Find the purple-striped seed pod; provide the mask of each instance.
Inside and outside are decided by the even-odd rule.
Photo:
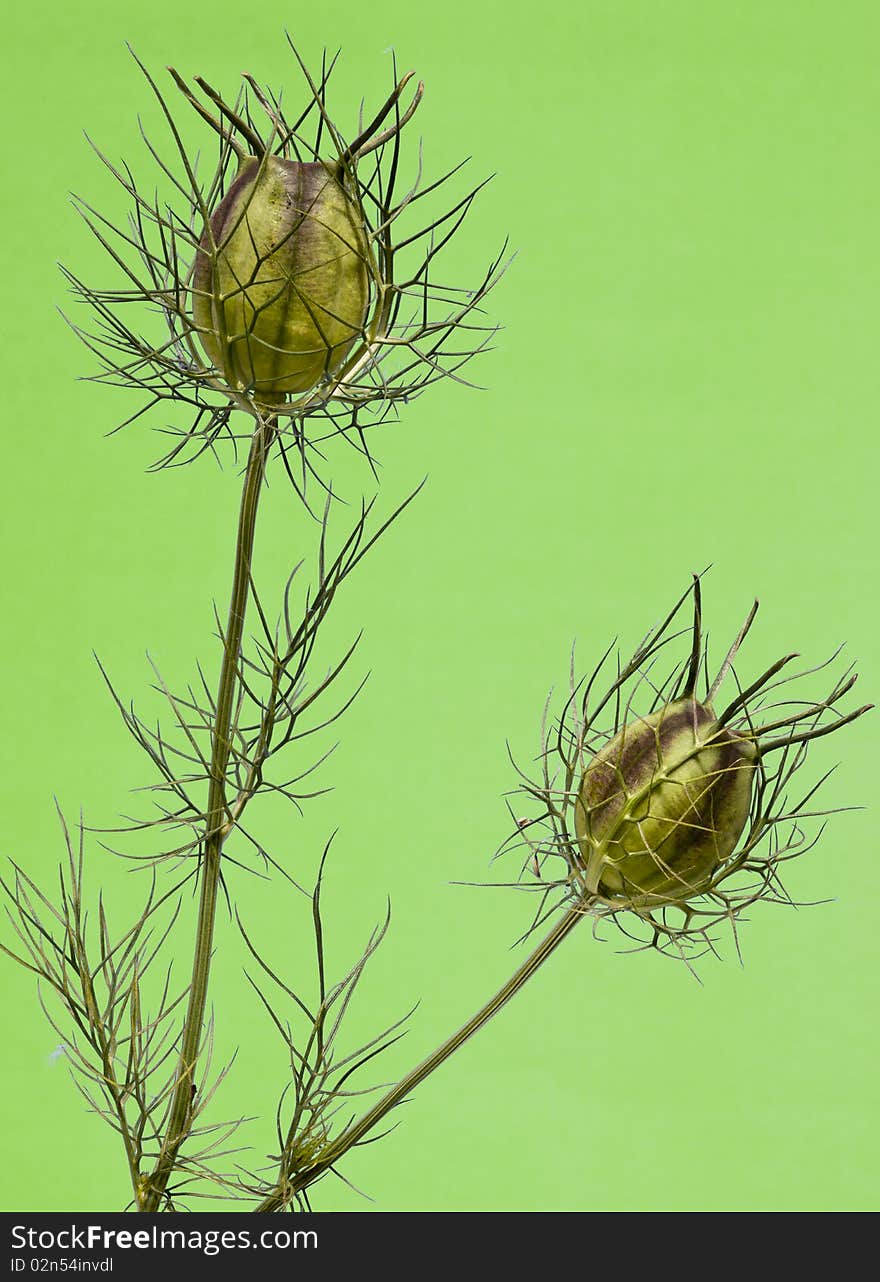
[[[688,694],[646,717],[629,722],[593,757],[582,777],[575,804],[575,827],[589,893],[611,901],[624,900],[635,906],[686,900],[706,889],[715,873],[734,852],[749,816],[758,751],[754,743],[719,724],[711,707]]]
[[[213,214],[201,238],[193,279],[193,319],[203,349],[230,386],[269,406],[282,403],[289,394],[303,394],[337,371],[364,328],[370,297],[370,251],[359,206],[347,193],[334,168],[319,161],[299,162],[272,155],[244,157],[235,180]]]

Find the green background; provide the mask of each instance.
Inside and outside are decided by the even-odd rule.
[[[376,440],[386,509],[428,473],[428,488],[340,599],[327,656],[363,625],[368,688],[340,725],[340,747],[320,775],[336,791],[311,803],[305,820],[270,814],[272,849],[308,881],[326,835],[340,827],[326,887],[331,972],[349,966],[391,895],[394,918],[352,1019],[364,1037],[420,999],[411,1030],[379,1072],[402,1074],[503,982],[532,902],[511,893],[449,885],[493,876],[488,860],[510,825],[501,795],[514,784],[504,740],[523,761],[534,752],[547,688],[564,688],[572,639],[585,666],[617,634],[630,647],[707,562],[706,611],[717,651],[757,594],[763,610],[739,669],[747,677],[790,648],[818,661],[844,641],[863,669],[863,697],[877,697],[876,501],[878,229],[878,8],[871,2],[468,3],[241,7],[219,0],[205,9],[156,0],[128,15],[116,4],[16,6],[5,21],[3,192],[3,752],[0,850],[48,882],[62,850],[53,801],[107,824],[147,775],[101,685],[90,651],[99,651],[121,689],[149,710],[147,649],[172,680],[190,676],[196,655],[212,665],[211,604],[227,595],[239,479],[231,464],[146,475],[162,441],[144,424],[105,440],[135,400],[76,379],[95,368],[53,311],[65,296],[56,258],[98,283],[114,279],[65,199],[71,188],[120,217],[126,210],[80,132],[153,181],[135,124],[149,93],[124,48],[126,38],[157,73],[168,62],[232,91],[242,70],[298,96],[302,83],[279,34],[286,23],[313,66],[323,44],[344,49],[334,112],[352,133],[359,99],[385,96],[390,47],[428,83],[419,119],[429,177],[470,152],[474,179],[496,173],[451,261],[454,279],[475,272],[508,233],[519,255],[491,303],[504,332],[475,372],[485,392],[443,385],[412,405]],[[321,1210],[860,1210],[877,1208],[876,810],[836,816],[817,850],[789,868],[796,899],[833,901],[798,912],[761,905],[742,932],[743,968],[729,940],[695,983],[682,966],[576,933],[519,998],[412,1097],[393,1136],[350,1157],[343,1170],[374,1203],[329,1180],[319,1187]],[[122,1151],[73,1090],[26,973],[4,967],[2,1207],[6,1209],[118,1208],[128,1197]],[[262,1115],[246,1134],[259,1158],[272,1147],[268,1119],[285,1075],[283,1050],[241,977],[242,949],[224,920],[213,992],[221,1052],[242,1048],[215,1116]],[[279,968],[302,976],[308,953],[308,912],[294,894],[251,881],[240,889],[247,921]],[[811,779],[840,759],[826,804],[875,802],[874,717],[815,748]],[[273,582],[313,544],[314,532],[282,485],[271,486],[258,538],[257,571]],[[88,875],[126,915],[143,888],[91,845]],[[339,455],[349,497],[371,490],[370,474]],[[189,919],[174,938],[179,978],[189,969]]]

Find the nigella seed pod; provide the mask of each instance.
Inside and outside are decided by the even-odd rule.
[[[370,253],[361,213],[332,168],[320,161],[301,162],[270,155],[244,157],[237,177],[213,214],[202,236],[196,259],[193,284],[193,318],[203,349],[230,386],[267,405],[282,403],[289,394],[304,394],[338,369],[363,330],[370,298]]]
[[[67,271],[73,295],[92,313],[91,326],[72,326],[101,362],[100,380],[132,389],[146,400],[124,420],[133,423],[162,403],[175,402],[188,422],[165,422],[164,432],[174,439],[155,467],[178,466],[243,437],[237,423],[261,418],[278,446],[288,477],[303,499],[310,479],[329,490],[323,471],[330,464],[319,442],[341,436],[373,466],[368,430],[396,416],[397,408],[446,377],[462,382],[462,368],[489,347],[495,327],[486,321],[483,303],[507,266],[500,256],[470,285],[442,278],[446,246],[455,238],[483,183],[448,205],[436,193],[459,172],[459,165],[423,186],[420,161],[412,174],[403,137],[423,98],[424,86],[410,71],[394,79],[390,94],[353,137],[331,116],[329,85],[335,58],[314,78],[291,45],[308,93],[295,114],[282,106],[282,95],[243,72],[244,89],[227,98],[199,75],[193,87],[172,67],[167,68],[177,93],[213,136],[196,164],[170,102],[145,66],[139,63],[169,131],[165,142],[144,135],[145,146],[160,175],[153,198],[140,190],[134,173],[98,154],[134,206],[118,225],[83,200],[76,206],[126,284],[95,288]],[[144,329],[128,325],[132,302],[139,299],[148,323]],[[299,481],[290,466],[289,445],[297,447]],[[214,152],[213,171],[203,160]]]
[[[740,917],[757,901],[791,903],[781,875],[782,865],[815,845],[808,835],[809,824],[823,815],[813,801],[822,780],[793,801],[790,782],[804,766],[811,743],[859,719],[871,705],[844,712],[839,708],[858,678],[850,667],[821,700],[787,695],[786,689],[826,668],[826,663],[792,674],[783,672],[798,655],[786,653],[749,684],[740,680],[733,666],[758,613],[756,601],[711,681],[703,638],[700,578],[695,576],[692,587],[625,661],[610,646],[590,675],[579,679],[572,664],[570,693],[560,716],[544,722],[540,778],[522,775],[521,791],[542,807],[536,815],[520,819],[503,849],[526,850],[517,883],[538,893],[542,903],[527,934],[546,918],[548,897],[559,891],[578,913],[613,923],[639,947],[651,947],[687,961],[715,948],[715,930],[723,923],[736,930]],[[694,599],[690,655],[664,676],[657,671],[659,655],[678,638],[670,626],[690,595]],[[609,685],[599,680],[607,664],[615,669]],[[718,699],[722,688],[734,695],[726,705]]]
[[[735,849],[749,817],[757,757],[754,743],[719,724],[711,708],[690,695],[672,702],[651,715],[625,724],[615,737],[593,757],[583,775],[575,804],[575,827],[589,893],[610,900],[625,899],[632,903],[682,901],[704,890]]]

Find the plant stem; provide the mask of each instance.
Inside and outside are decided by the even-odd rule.
[[[231,745],[230,727],[238,680],[243,631],[250,587],[252,558],[257,511],[274,424],[273,420],[259,418],[253,435],[243,484],[230,605],[212,734],[212,750],[205,832],[201,858],[201,884],[192,975],[175,1084],[168,1120],[158,1159],[142,1201],[141,1210],[151,1212],[159,1209],[181,1145],[187,1136],[195,1089],[194,1074],[201,1041],[207,997],[223,845],[225,840],[224,821],[227,809],[225,783]]]
[[[368,1112],[328,1145],[313,1164],[290,1179],[282,1182],[256,1209],[257,1213],[281,1211],[294,1197],[327,1171],[350,1149],[357,1144],[400,1102],[498,1012],[526,983],[568,934],[580,923],[589,907],[589,901],[579,901],[569,906],[548,934],[501,989],[469,1020],[426,1059],[417,1066],[380,1099]]]

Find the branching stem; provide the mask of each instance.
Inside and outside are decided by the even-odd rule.
[[[365,1114],[325,1148],[314,1163],[291,1179],[281,1180],[275,1190],[256,1208],[256,1212],[272,1212],[283,1210],[295,1197],[332,1167],[350,1149],[362,1141],[373,1128],[416,1087],[488,1022],[526,983],[556,948],[583,919],[589,908],[588,901],[578,901],[570,905],[537,947],[496,994],[459,1029],[428,1057],[395,1085]]]
[[[228,623],[226,630],[212,738],[212,751],[205,838],[203,842],[200,897],[192,975],[175,1086],[167,1125],[158,1160],[140,1204],[143,1211],[151,1212],[159,1209],[180,1148],[187,1135],[187,1119],[191,1115],[195,1068],[201,1042],[208,989],[223,846],[227,834],[224,824],[227,808],[225,783],[231,745],[231,718],[236,699],[243,632],[249,593],[256,520],[267,456],[275,425],[271,418],[259,418],[253,435],[243,485]]]

